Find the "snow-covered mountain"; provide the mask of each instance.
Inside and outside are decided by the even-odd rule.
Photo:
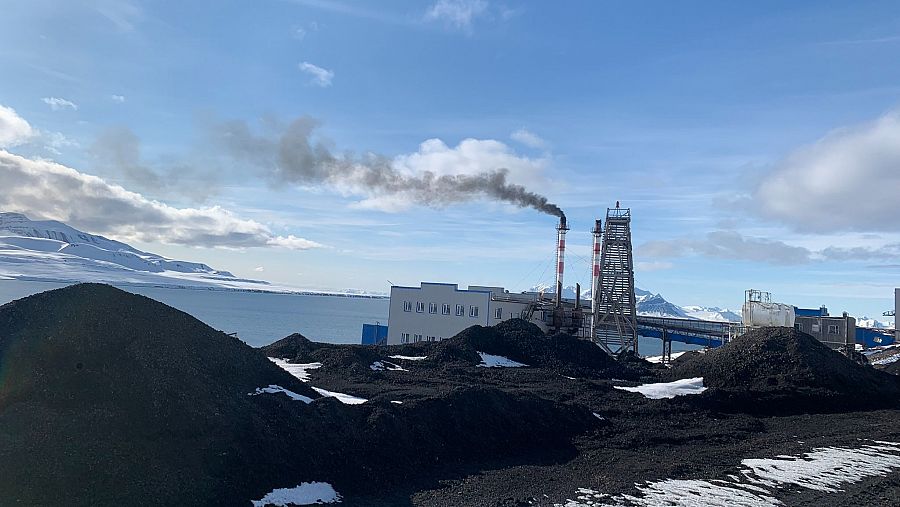
[[[864,316],[855,320],[858,327],[862,327],[876,329],[894,329],[894,323],[889,321],[888,322],[884,322]]]
[[[687,316],[701,320],[725,322],[741,322],[741,315],[729,310],[716,307],[706,307],[694,305],[680,307],[687,313]]]
[[[231,272],[214,269],[203,263],[175,260],[136,249],[124,243],[81,231],[58,221],[31,220],[23,214],[0,212],[0,278],[58,281],[99,281],[113,283],[155,284],[246,289],[271,290],[270,283],[262,281],[236,278]]]
[[[657,294],[635,287],[636,304],[638,313],[646,316],[688,318],[724,322],[740,322],[741,316],[729,310],[715,307],[689,306],[682,307],[669,302],[661,294]],[[553,294],[556,290],[550,285],[541,284],[530,288],[528,292],[542,292],[548,295]],[[575,286],[568,286],[563,288],[563,299],[575,299]],[[582,287],[582,300],[590,299],[591,291]]]

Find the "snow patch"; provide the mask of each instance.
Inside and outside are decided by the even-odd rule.
[[[270,357],[268,359],[303,382],[308,382],[310,378],[308,370],[320,368],[322,364],[318,362],[310,363],[298,363],[300,364],[290,363],[289,360]]]
[[[898,353],[893,355],[873,361],[872,364],[875,365],[881,365],[890,364],[896,362],[900,359],[900,353]]]
[[[256,388],[255,392],[247,394],[252,396],[266,393],[270,394],[283,393],[295,401],[302,401],[308,404],[314,400],[311,398],[301,395],[277,385],[269,385],[268,387],[262,388]]]
[[[393,404],[398,404],[398,405],[403,403],[402,401],[394,400],[389,401]]]
[[[819,448],[798,456],[780,456],[773,459],[746,459],[742,461],[742,476],[728,474],[725,480],[683,480],[671,479],[635,484],[639,495],[624,494],[613,496],[584,488],[579,488],[574,499],[568,499],[562,504],[556,503],[553,507],[648,507],[662,505],[677,507],[715,506],[722,507],[766,507],[784,505],[776,496],[787,485],[831,493],[840,492],[843,484],[855,483],[874,476],[885,476],[900,468],[900,443],[875,441],[873,445],[868,445],[857,448]],[[839,498],[833,503],[840,504]]]
[[[395,355],[391,355],[390,358],[401,360],[416,361],[426,360],[427,356],[413,356]]]
[[[386,370],[391,371],[409,371],[404,368],[394,363],[386,361],[376,361],[369,367],[374,371],[382,371]]]
[[[503,356],[492,355],[481,352],[477,352],[483,361],[477,367],[527,367],[528,365],[517,362]]]
[[[288,488],[276,489],[268,493],[261,499],[252,501],[253,507],[263,507],[267,505],[275,505],[281,507],[285,507],[289,505],[306,505],[341,502],[341,495],[337,493],[329,483],[319,482],[305,482],[293,488]]]
[[[686,395],[699,394],[707,389],[703,386],[703,377],[684,379],[666,383],[657,383],[645,384],[634,387],[614,386],[614,388],[626,391],[639,393],[650,399],[655,399],[672,398],[676,396]]]
[[[865,446],[857,449],[829,447],[817,449],[800,457],[782,456],[772,459],[744,459],[741,464],[746,468],[742,472],[751,482],[774,488],[784,484],[792,484],[805,488],[828,492],[838,492],[841,484],[847,482],[858,482],[867,477],[885,475],[900,467],[900,448],[892,443]]]
[[[651,363],[658,364],[662,362],[664,356],[660,355],[661,356],[649,356],[642,358]],[[687,352],[688,351],[681,351],[672,353],[670,359],[674,360]]]
[[[352,405],[364,403],[369,400],[342,393],[329,391],[327,390],[315,387],[311,388],[323,396],[328,397],[333,397],[337,399],[341,402],[345,404]]]

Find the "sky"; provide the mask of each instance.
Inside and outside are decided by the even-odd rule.
[[[617,201],[631,209],[636,284],[675,303],[739,308],[746,288],[771,291],[776,301],[876,317],[893,307],[893,288],[900,286],[900,89],[900,9],[898,2],[635,2],[575,1],[560,3],[481,0],[383,1],[278,0],[197,2],[114,0],[0,2],[0,209],[58,221],[172,258],[199,261],[236,274],[300,288],[387,291],[391,284],[415,285],[422,281],[504,286],[514,291],[552,282],[556,217],[536,208],[558,205],[569,219],[567,284],[590,285],[590,228]]]

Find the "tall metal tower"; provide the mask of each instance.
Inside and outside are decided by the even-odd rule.
[[[594,340],[609,353],[617,354],[624,351],[638,351],[633,261],[630,227],[630,208],[620,208],[618,201],[615,208],[608,208],[601,248],[599,277],[597,291],[592,295],[593,303]]]

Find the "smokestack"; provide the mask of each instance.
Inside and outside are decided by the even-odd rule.
[[[575,308],[580,310],[581,306],[581,290],[580,283],[576,283],[576,297]]]
[[[599,285],[601,250],[602,221],[597,219],[593,230],[592,273],[591,296],[592,305],[591,318],[591,327],[590,331],[592,339],[595,335],[595,328],[597,320],[597,312],[599,296],[598,292]]]
[[[565,236],[568,229],[565,214],[561,214],[558,227],[557,228],[558,233],[557,250],[557,272],[556,283],[557,287],[556,302],[557,307],[560,307],[562,303],[562,293],[564,269],[565,241]]]

